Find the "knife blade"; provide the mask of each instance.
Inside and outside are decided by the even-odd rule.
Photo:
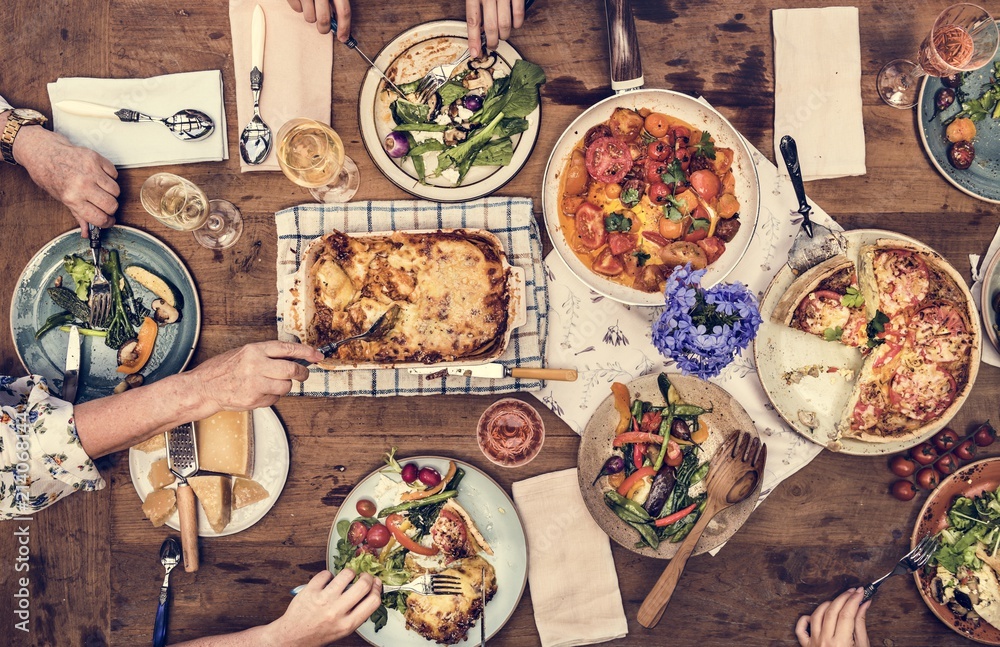
[[[351,35],[348,40],[344,44],[349,48],[355,51],[364,59],[371,69],[375,70],[393,91],[397,93],[400,98],[406,96],[386,75],[381,69],[377,67],[374,63],[360,48],[355,38]],[[338,24],[335,17],[330,20],[330,24],[333,37],[336,38],[336,33],[338,29]]]
[[[75,400],[78,388],[81,350],[79,328],[73,324],[70,328],[65,371],[64,371],[62,391],[62,399],[72,404]]]
[[[564,369],[521,367],[510,368],[499,363],[495,363],[473,366],[449,367],[445,369],[433,367],[408,369],[408,373],[420,375],[434,374],[446,369],[448,375],[470,377],[496,379],[507,377],[563,381],[576,381],[579,373],[574,369]]]
[[[186,479],[198,473],[199,467],[194,423],[187,423],[166,432],[165,437],[168,463],[168,467],[178,480],[176,503],[179,516],[183,559],[186,572],[196,572],[199,566],[197,517],[194,494]]]

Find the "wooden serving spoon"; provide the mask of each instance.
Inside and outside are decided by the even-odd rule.
[[[719,447],[711,462],[706,484],[707,494],[707,503],[700,517],[643,602],[637,617],[640,624],[648,628],[655,627],[669,602],[685,566],[706,526],[717,513],[742,501],[754,491],[762,475],[766,459],[766,446],[746,432],[736,431]]]

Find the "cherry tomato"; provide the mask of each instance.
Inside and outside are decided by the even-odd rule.
[[[666,114],[652,112],[645,118],[644,125],[645,129],[651,136],[659,138],[666,135],[669,127]]]
[[[620,197],[622,190],[622,186],[617,183],[609,183],[605,185],[604,190],[605,196],[610,199],[616,199]]]
[[[421,483],[431,488],[437,486],[441,481],[441,474],[435,469],[431,467],[424,467],[419,470],[418,477]]]
[[[916,481],[920,488],[927,490],[930,490],[937,486],[940,481],[940,479],[937,471],[930,467],[924,467],[916,473]]]
[[[934,464],[935,469],[943,476],[947,476],[957,470],[959,466],[957,460],[953,454],[947,454],[940,457]]]
[[[990,446],[996,439],[996,430],[987,422],[979,426],[973,437],[977,446],[982,447]]]
[[[585,163],[588,172],[595,180],[606,183],[619,183],[632,168],[633,162],[627,143],[614,137],[604,137],[594,141],[586,150]]]
[[[896,481],[891,485],[890,490],[892,496],[901,501],[908,501],[913,499],[916,493],[914,486],[908,479],[901,479]]]
[[[391,535],[387,527],[381,523],[377,523],[368,529],[365,541],[369,547],[378,549],[383,548],[389,541]]]
[[[707,229],[703,228],[698,228],[696,229],[692,229],[683,237],[683,241],[688,242],[698,242],[703,240],[707,238],[708,234]]]
[[[692,187],[698,194],[703,199],[708,202],[714,201],[718,196],[721,189],[721,183],[717,175],[713,172],[706,169],[702,169],[692,173],[689,179]]]
[[[916,470],[916,464],[904,455],[897,455],[890,460],[889,467],[892,473],[900,477],[907,477],[912,475]]]
[[[910,455],[915,461],[921,465],[928,465],[934,461],[937,457],[938,453],[934,447],[929,443],[924,442],[914,447],[910,451]]]
[[[684,233],[687,224],[686,219],[672,220],[666,217],[662,217],[658,219],[658,231],[663,238],[672,240],[680,238]]]
[[[626,252],[632,251],[637,246],[637,236],[632,234],[625,233],[613,232],[608,235],[608,243],[610,251],[614,255],[619,255]]]
[[[659,253],[663,264],[669,267],[683,266],[687,263],[691,263],[693,269],[702,269],[707,267],[708,261],[707,257],[702,249],[696,244],[689,242],[674,242],[661,249]]]
[[[647,195],[652,203],[656,205],[662,205],[667,204],[669,197],[673,194],[669,186],[661,181],[652,181],[647,188]]]
[[[713,161],[713,167],[717,176],[724,176],[731,168],[734,157],[734,153],[732,149],[726,148],[720,148],[716,147],[716,157]]]
[[[605,243],[607,234],[604,224],[604,213],[600,208],[588,202],[584,202],[578,209],[576,213],[576,234],[582,246],[592,250],[597,249]]]
[[[957,446],[954,451],[954,455],[958,458],[964,461],[972,460],[975,456],[978,450],[977,446],[973,439],[967,439]]]
[[[660,161],[650,158],[646,160],[644,170],[644,180],[648,183],[662,182],[662,175],[668,171],[670,165],[664,161]]]
[[[684,126],[676,125],[669,128],[669,136],[675,141],[676,146],[686,148],[689,144],[691,133],[690,129]]]
[[[612,131],[613,135],[627,142],[631,142],[637,140],[644,126],[645,121],[636,111],[625,108],[616,108],[609,119],[608,124]]]
[[[687,148],[678,148],[675,154],[675,160],[679,162],[681,169],[686,172],[688,169],[692,155],[691,149]]]
[[[622,273],[625,269],[624,264],[619,257],[615,256],[610,248],[602,251],[593,264],[593,271],[609,276],[616,276]]]
[[[932,439],[933,444],[940,454],[949,450],[958,443],[959,438],[956,432],[951,429],[946,427],[936,434]]]
[[[657,161],[668,162],[673,158],[673,149],[668,142],[661,140],[657,140],[650,143],[647,148],[647,155],[648,157]]]
[[[419,468],[415,462],[409,462],[402,467],[401,476],[402,480],[407,484],[411,484],[417,480]]]
[[[950,145],[948,152],[948,156],[950,164],[957,169],[962,170],[968,169],[971,165],[975,157],[975,149],[974,144],[970,141],[960,141]]]
[[[724,242],[719,238],[715,236],[710,236],[696,241],[696,244],[705,252],[709,264],[714,263],[725,251],[726,247]]]
[[[369,518],[374,517],[377,511],[376,503],[368,499],[362,499],[357,502],[356,507],[358,514]]]
[[[613,136],[611,129],[606,123],[601,123],[594,126],[587,131],[584,140],[584,147],[588,149],[593,142],[599,139]]]
[[[351,545],[358,546],[363,543],[369,530],[366,525],[360,521],[355,521],[350,525],[347,537],[348,540]]]

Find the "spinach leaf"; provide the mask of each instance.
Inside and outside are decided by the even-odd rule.
[[[410,102],[403,99],[398,99],[393,104],[394,118],[398,124],[406,123],[411,124],[415,124],[428,122],[429,107],[424,104],[419,104]]]
[[[512,158],[513,152],[513,147],[509,137],[489,142],[478,152],[472,162],[472,166],[505,166],[509,164]]]
[[[468,157],[470,164],[476,153],[492,138],[497,127],[504,115],[500,112],[488,125],[478,130],[463,142],[439,155],[438,165],[434,175],[439,175],[445,170],[454,165],[458,166]]]
[[[450,127],[442,124],[431,123],[403,123],[395,126],[393,130],[401,132],[444,132]]]
[[[448,107],[456,100],[466,95],[468,91],[461,83],[457,83],[452,80],[450,80],[439,88],[438,93],[440,97],[442,107]]]
[[[508,137],[526,131],[528,127],[528,123],[526,119],[514,117],[509,117],[501,120],[496,133],[499,137]]]
[[[388,613],[386,608],[384,605],[380,605],[372,614],[369,619],[374,623],[374,629],[376,633],[387,625]]]
[[[506,88],[497,88],[496,92],[491,98],[489,92],[482,108],[470,120],[476,123],[484,123],[492,121],[497,115],[502,113],[509,117],[525,117],[537,107],[539,99],[538,87],[546,81],[544,72],[541,67],[519,58],[512,68]],[[491,91],[502,81],[497,78]]]
[[[407,155],[411,157],[416,157],[432,151],[440,151],[445,150],[445,146],[441,141],[434,139],[428,139],[414,145],[412,145]]]

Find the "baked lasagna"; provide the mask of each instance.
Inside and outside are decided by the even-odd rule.
[[[486,232],[462,230],[409,233],[397,232],[385,235],[351,235],[335,231],[323,237],[307,262],[311,260],[301,298],[306,301],[303,342],[317,347],[363,333],[394,304],[401,308],[395,324],[383,338],[371,341],[354,341],[343,344],[325,364],[334,365],[365,363],[391,364],[406,363],[426,363],[496,357],[506,343],[511,302],[509,283],[510,268],[496,239]]]

